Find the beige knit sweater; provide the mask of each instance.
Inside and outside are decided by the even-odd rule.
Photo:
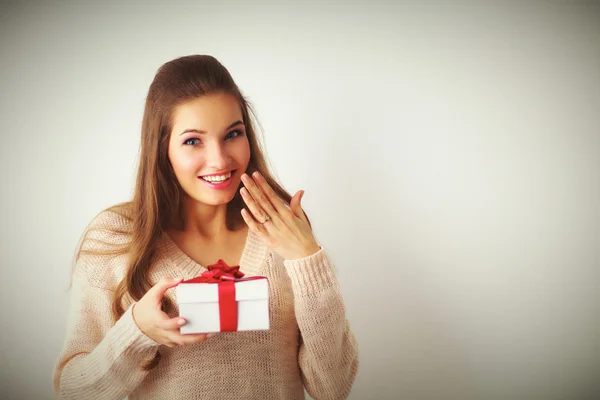
[[[126,256],[117,257],[82,255],[75,267],[65,343],[57,362],[53,376],[54,389],[59,398],[80,399],[170,399],[304,399],[304,387],[313,399],[342,399],[348,396],[358,368],[358,353],[356,340],[349,328],[344,305],[334,273],[334,267],[323,246],[318,253],[298,260],[285,260],[270,250],[250,229],[240,263],[240,270],[248,276],[261,275],[268,277],[270,284],[270,330],[220,333],[200,344],[171,348],[160,345],[142,332],[132,318],[132,300],[123,316],[115,322],[111,312],[111,305],[116,284],[124,277]],[[150,272],[150,278],[153,285],[165,276],[188,279],[197,276],[207,269],[190,259],[165,233],[157,245],[157,255]],[[114,212],[106,211],[95,218],[90,226],[126,227],[126,220]],[[91,238],[113,243],[123,243],[127,237],[104,230],[91,233]],[[159,347],[162,357],[157,367],[144,372],[139,366],[145,361],[152,359]],[[83,248],[96,249],[106,246],[92,240],[84,242]],[[175,289],[170,289],[166,294],[176,306]],[[170,316],[179,315],[176,309]]]

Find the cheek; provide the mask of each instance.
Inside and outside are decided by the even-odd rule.
[[[169,151],[169,155],[171,164],[176,175],[178,176],[190,174],[195,174],[199,168],[203,161],[201,159],[198,155],[194,155],[190,152],[186,151],[180,151],[186,149],[174,149]]]
[[[250,156],[250,146],[248,140],[244,140],[246,141],[240,141],[240,143],[238,147],[236,147],[235,152],[235,157],[237,162],[241,164],[246,164],[249,162]]]

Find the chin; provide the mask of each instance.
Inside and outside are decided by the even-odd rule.
[[[219,196],[194,196],[193,199],[198,202],[203,204],[215,206],[227,204],[234,198],[235,193],[231,195],[227,195],[223,194]]]

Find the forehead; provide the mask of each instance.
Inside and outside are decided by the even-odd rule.
[[[173,112],[173,132],[182,131],[186,129],[193,129],[204,130],[209,134],[213,132],[218,133],[227,128],[231,123],[242,119],[242,114],[240,106],[237,100],[232,95],[221,93],[204,96],[188,101],[177,106]]]

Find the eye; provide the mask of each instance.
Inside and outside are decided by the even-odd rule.
[[[197,144],[199,141],[199,139],[197,138],[191,138],[184,141],[183,145],[189,145],[193,146]],[[191,140],[194,143],[190,143]],[[197,142],[194,142],[195,141]]]
[[[229,132],[227,136],[226,137],[226,138],[230,136],[228,135],[234,134],[232,133],[237,133],[233,138],[240,136],[241,136],[245,133],[241,130],[235,130],[230,132]]]

